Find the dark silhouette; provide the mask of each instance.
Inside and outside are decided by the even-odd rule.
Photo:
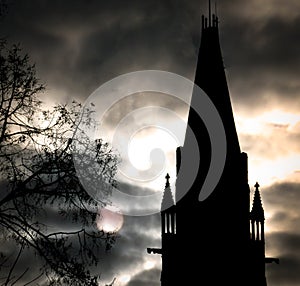
[[[175,203],[171,193],[168,174],[162,203],[161,219],[162,233],[162,249],[148,248],[148,253],[162,254],[161,286],[182,285],[211,285],[266,286],[265,263],[274,262],[279,263],[278,259],[265,257],[264,213],[259,190],[260,185],[256,184],[252,208],[250,212],[250,191],[248,180],[247,153],[241,152],[235,125],[219,42],[218,19],[217,15],[211,15],[211,8],[209,2],[209,18],[202,16],[202,34],[195,79],[195,83],[204,90],[217,109],[222,119],[226,135],[227,143],[226,161],[223,173],[221,178],[212,194],[205,201],[199,201],[198,196],[207,174],[211,156],[211,144],[207,129],[199,116],[192,108],[195,94],[193,96],[188,121],[189,129],[187,129],[184,146],[177,149],[177,173]],[[185,185],[186,179],[180,176],[179,168],[189,168],[190,163],[188,154],[192,148],[191,132],[195,133],[201,156],[197,176],[191,188],[187,192]]]
[[[12,285],[26,281],[26,285],[37,283],[40,278],[48,279],[49,285],[98,285],[98,275],[90,274],[90,267],[98,264],[97,246],[103,246],[103,241],[108,249],[113,241],[112,237],[94,227],[98,208],[102,205],[96,202],[82,187],[76,173],[73,161],[74,150],[72,146],[74,131],[81,132],[80,140],[85,151],[80,161],[81,168],[89,171],[91,176],[103,175],[110,186],[115,183],[113,178],[116,168],[116,158],[109,146],[100,140],[92,141],[84,134],[84,130],[78,130],[77,125],[80,120],[86,120],[91,123],[88,109],[81,115],[81,105],[75,102],[70,106],[56,106],[51,110],[44,110],[40,98],[41,93],[45,87],[37,79],[34,65],[30,64],[28,55],[23,56],[20,49],[17,45],[9,48],[5,42],[1,40],[0,45],[0,171],[1,184],[0,203],[0,216],[1,250],[0,255],[1,285]],[[24,249],[40,257],[40,263],[36,269],[30,269],[31,265],[22,265],[23,253]],[[56,217],[57,225],[53,230],[48,228],[47,218]],[[13,244],[19,252],[15,253],[6,252],[6,244]],[[20,270],[21,265],[25,268]]]

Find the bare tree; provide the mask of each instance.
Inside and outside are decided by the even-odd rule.
[[[87,108],[82,111],[82,105],[73,101],[72,106],[58,105],[49,110],[44,110],[40,97],[45,88],[36,77],[35,66],[30,64],[28,55],[23,55],[18,45],[7,49],[7,44],[2,41],[0,45],[0,90],[1,94],[0,109],[0,164],[1,180],[3,184],[0,195],[0,224],[2,236],[2,241],[14,241],[19,248],[19,252],[14,256],[9,256],[5,253],[0,254],[0,269],[2,273],[6,269],[5,275],[1,274],[0,281],[3,285],[16,285],[22,278],[23,282],[30,268],[26,267],[23,272],[16,273],[15,269],[24,249],[31,249],[43,260],[43,266],[35,277],[28,280],[26,285],[32,284],[42,277],[46,277],[49,285],[98,285],[98,277],[90,274],[89,267],[98,263],[97,248],[105,242],[108,249],[115,238],[95,228],[95,220],[100,202],[93,199],[86,193],[78,179],[72,158],[74,154],[74,140],[80,140],[85,152],[80,154],[82,167],[90,172],[91,178],[101,176],[105,186],[106,195],[109,195],[110,187],[115,185],[114,176],[117,164],[117,158],[108,145],[101,140],[91,141],[79,125],[88,126],[95,123],[91,120],[92,109]],[[51,232],[43,220],[49,209],[56,209],[58,214],[74,223],[72,231],[57,229]],[[81,135],[74,137],[74,132]]]

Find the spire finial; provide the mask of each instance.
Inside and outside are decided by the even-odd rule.
[[[255,182],[257,183],[253,186],[256,188],[257,191],[260,186],[258,183],[259,182]]]
[[[211,0],[209,0],[209,27],[211,27]]]
[[[170,185],[169,181],[170,177],[168,172],[165,177],[166,179],[166,187],[169,187]]]

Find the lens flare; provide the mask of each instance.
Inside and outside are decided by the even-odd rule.
[[[105,207],[99,210],[96,220],[96,224],[98,229],[107,233],[113,233],[119,231],[122,227],[124,222],[124,218],[123,215],[115,210],[111,210]]]

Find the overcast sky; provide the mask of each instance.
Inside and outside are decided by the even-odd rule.
[[[249,183],[252,189],[256,181],[260,182],[263,201],[266,213],[266,254],[280,257],[280,265],[267,265],[267,276],[270,286],[294,286],[300,284],[300,95],[300,0],[224,0],[220,0],[217,7],[220,24],[220,39],[236,124],[242,150],[249,154]],[[153,1],[138,1],[29,0],[23,1],[7,0],[8,6],[5,16],[0,23],[0,35],[12,43],[20,43],[22,48],[36,64],[38,77],[48,86],[43,98],[47,104],[70,102],[74,99],[84,102],[95,89],[115,77],[129,72],[148,69],[155,69],[169,71],[193,80],[194,76],[201,33],[201,15],[207,12],[207,1]],[[160,247],[160,227],[159,214],[150,216],[136,217],[126,216],[116,244],[110,253],[104,255],[99,272],[103,273],[103,284],[117,277],[115,286],[159,286],[160,258],[147,255],[146,247]]]

